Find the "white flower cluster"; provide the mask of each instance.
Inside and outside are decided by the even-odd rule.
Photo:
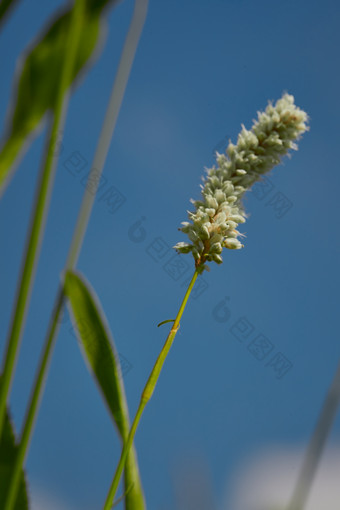
[[[278,100],[274,107],[270,102],[264,112],[258,112],[258,120],[254,122],[252,129],[248,130],[243,126],[236,145],[229,143],[225,156],[216,152],[217,166],[207,170],[207,175],[202,186],[202,200],[191,200],[195,207],[195,212],[188,212],[190,222],[183,222],[180,230],[188,235],[190,242],[179,242],[174,248],[180,253],[187,253],[191,252],[194,257],[196,267],[202,272],[206,267],[205,262],[214,261],[219,264],[223,261],[221,255],[223,248],[238,249],[243,247],[238,238],[241,234],[237,230],[237,225],[246,221],[241,199],[244,193],[264,174],[270,171],[290,149],[297,149],[295,142],[308,128],[306,124],[308,120],[308,115],[294,104],[294,99],[292,95],[284,94],[282,98]]]

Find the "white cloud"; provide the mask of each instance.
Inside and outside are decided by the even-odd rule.
[[[30,493],[30,506],[31,510],[76,510],[75,508],[62,501],[60,497],[58,497],[53,493],[47,490],[40,487],[33,487]]]
[[[286,448],[279,447],[252,457],[238,469],[229,486],[231,494],[231,501],[229,496],[223,508],[233,510],[263,510],[279,506],[284,507],[289,502],[302,462],[304,450],[294,450],[290,447]],[[340,470],[340,446],[332,445],[325,451],[318,468],[305,510],[318,510],[322,509],[333,510],[339,510],[340,492],[339,476]]]

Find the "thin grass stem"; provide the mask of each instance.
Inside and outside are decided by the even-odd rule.
[[[136,0],[134,12],[123,50],[112,90],[106,115],[104,121],[88,182],[99,181],[106,159],[130,72],[135,54],[144,24],[149,0]],[[60,285],[57,294],[37,372],[26,413],[21,435],[21,439],[19,448],[21,465],[23,466],[27,455],[40,402],[42,397],[51,356],[56,339],[60,324],[59,319],[63,309],[64,295],[63,286]],[[85,189],[84,196],[66,264],[65,270],[74,268],[77,262],[95,197]]]
[[[66,55],[53,110],[53,115],[50,129],[48,134],[44,157],[30,222],[19,282],[7,342],[2,379],[0,387],[0,438],[2,433],[6,404],[9,397],[24,328],[37,264],[44,232],[56,170],[58,158],[58,154],[56,150],[56,142],[64,124],[68,101],[67,87],[69,82],[75,56],[74,51],[70,48]]]
[[[287,510],[303,510],[306,504],[323,450],[330,432],[337,413],[340,402],[340,362],[339,362],[335,375],[327,393],[326,397],[313,434],[307,449],[300,473],[289,505]]]
[[[62,122],[66,119],[62,119],[63,112],[66,111],[69,95],[67,91],[67,86],[72,75],[81,34],[82,22],[85,10],[85,4],[84,0],[75,0],[69,28],[67,49],[57,94],[54,112],[53,124],[47,152],[46,164],[43,176],[43,182],[46,181],[38,198],[38,203],[44,202],[47,208],[48,200],[45,196],[46,193],[50,194],[52,176],[51,174],[55,171],[57,158],[53,158],[54,150],[54,141],[57,136]],[[34,418],[31,406],[28,411],[27,419],[28,427],[25,428],[21,437],[11,478],[9,483],[8,490],[5,502],[4,510],[12,510],[15,505],[22,469],[29,441],[30,431],[33,425]],[[33,232],[38,231],[35,234],[35,242],[39,244],[39,224],[42,231],[41,217],[46,213],[42,205],[37,209],[38,214],[33,221]],[[14,325],[15,336],[9,340],[15,342],[19,338],[20,332],[20,318],[18,318],[18,325]],[[29,283],[27,280],[29,275],[33,276],[33,271],[28,268],[27,275],[24,272],[24,287],[28,287]],[[36,263],[34,260],[33,242],[33,248],[29,243],[29,254],[32,266]],[[25,302],[19,301],[19,307],[25,307]],[[24,291],[21,298],[22,301],[24,295]]]
[[[198,275],[198,270],[196,270],[193,276],[180,307],[173,325],[162,349],[157,359],[148,379],[141,396],[140,402],[127,439],[123,446],[120,458],[103,508],[103,510],[110,510],[114,500],[129,451],[132,445],[137,428],[146,405],[151,398],[155,389],[159,376],[166,358],[172,345],[179,327],[180,321],[186,306],[188,300]]]

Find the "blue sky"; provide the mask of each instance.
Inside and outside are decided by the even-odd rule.
[[[97,198],[78,265],[98,293],[120,353],[129,368],[124,378],[130,409],[133,416],[144,384],[167,333],[167,325],[157,329],[158,323],[175,315],[185,290],[184,285],[193,270],[191,256],[183,256],[185,273],[173,275],[171,269],[172,245],[185,238],[177,229],[186,216],[190,197],[199,197],[199,185],[205,166],[212,166],[215,147],[221,149],[229,138],[235,141],[242,123],[249,128],[258,111],[287,90],[310,116],[310,130],[299,143],[299,150],[271,173],[265,186],[249,194],[245,204],[250,216],[242,231],[247,234],[243,251],[224,251],[224,263],[205,274],[201,293],[189,302],[181,327],[154,396],[144,414],[136,440],[148,508],[155,510],[181,510],[175,500],[175,480],[179,467],[200,457],[209,470],[216,503],[220,508],[230,492],[234,472],[250,456],[272,447],[302,448],[307,443],[340,355],[338,336],[339,242],[338,172],[339,78],[339,9],[336,0],[271,2],[267,0],[160,2],[152,0],[104,172],[105,180]],[[91,510],[101,506],[119,455],[119,443],[109,416],[87,371],[66,315],[59,335],[27,465],[29,481],[65,502],[65,508]],[[70,102],[54,190],[11,400],[15,425],[20,426],[84,188],[82,181],[89,171],[134,3],[126,0],[108,14],[108,28],[100,57],[77,88]],[[42,130],[30,147],[0,203],[0,267],[1,347],[3,351],[46,132]],[[18,57],[62,2],[31,2],[21,1],[0,34],[0,115],[3,129]],[[252,355],[250,341],[263,334],[272,344],[272,352],[261,362]],[[279,380],[269,359],[281,352],[291,365],[290,370]],[[113,214],[105,198],[113,186],[122,196],[122,205]],[[331,444],[339,443],[340,415],[330,437]],[[82,161],[83,169],[76,175],[72,170],[75,158]],[[277,196],[285,197],[286,209],[277,208]],[[246,340],[239,337],[242,326],[250,332]]]

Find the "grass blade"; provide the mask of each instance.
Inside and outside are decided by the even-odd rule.
[[[64,125],[69,96],[66,92],[66,86],[73,69],[78,45],[84,12],[84,0],[76,0],[72,12],[72,19],[67,36],[67,42],[68,52],[65,56],[63,68],[59,78],[58,89],[54,106],[54,114],[51,125],[51,130],[47,142],[46,154],[37,189],[28,236],[27,247],[24,257],[21,275],[8,338],[3,371],[0,388],[0,437],[2,429],[5,409],[9,396],[12,381],[14,376],[16,361],[20,347],[20,343],[25,323],[25,317],[29,308],[30,294],[32,288],[42,240],[57,163],[57,157],[54,153],[54,141],[59,131]],[[27,428],[21,436],[12,472],[12,476],[8,484],[5,505],[0,508],[4,510],[10,510],[14,508],[20,482],[20,478],[28,448],[29,440]],[[29,425],[33,428],[33,419]]]
[[[7,128],[3,143],[0,149],[0,196],[11,175],[13,166],[23,149],[28,137],[37,129],[47,111],[52,110],[58,91],[59,77],[63,67],[63,63],[67,49],[67,38],[72,16],[72,3],[67,10],[53,19],[48,28],[39,38],[23,60],[14,85],[15,93],[10,111]],[[118,0],[95,2],[91,0],[86,0],[85,5],[86,9],[82,23],[81,36],[75,61],[75,65],[66,87],[70,86],[89,61],[99,39],[101,24],[101,12],[106,5],[115,4]]]
[[[130,427],[128,411],[118,356],[105,318],[98,300],[90,286],[80,274],[72,271],[67,271],[65,277],[64,291],[69,300],[70,308],[85,359],[100,390],[111,415],[124,443],[128,436]],[[137,510],[145,508],[135,451],[131,450],[125,468],[126,510]]]
[[[18,3],[18,0],[2,0],[0,3],[0,28],[6,18],[9,14],[14,8],[16,3]]]
[[[97,169],[101,176],[118,116],[133,62],[147,14],[148,0],[136,0],[132,18],[125,41],[121,57],[108,104],[92,167]],[[33,386],[21,434],[22,439],[21,445],[26,445],[26,455],[33,433],[33,426],[38,414],[39,407],[43,394],[49,366],[59,327],[59,317],[63,308],[64,296],[64,286],[60,285],[57,294],[54,309],[51,317],[36,376]],[[75,267],[82,244],[95,198],[92,194],[85,190],[84,197],[72,241],[65,269],[71,269]],[[143,498],[139,497],[137,489],[134,490],[134,497],[124,501],[129,504],[129,508],[144,509]],[[128,461],[131,465],[129,469],[132,475],[137,466],[132,456]],[[92,180],[92,171],[87,179]],[[131,490],[130,485],[125,493]],[[136,479],[139,476],[137,471]]]
[[[0,508],[4,508],[8,485],[11,478],[13,469],[15,462],[18,448],[15,442],[15,437],[13,427],[7,409],[6,410],[4,424],[0,445],[1,456],[0,461]],[[19,488],[14,506],[14,510],[29,510],[26,483],[23,469],[21,470],[20,477]]]

